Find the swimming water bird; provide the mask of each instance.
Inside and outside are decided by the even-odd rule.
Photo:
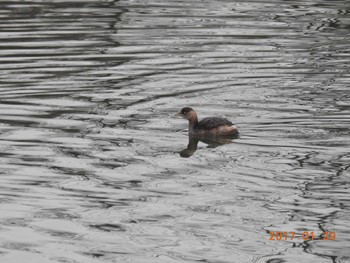
[[[230,121],[224,118],[216,117],[208,117],[203,119],[199,121],[196,113],[193,109],[189,107],[184,107],[186,108],[182,108],[178,115],[188,120],[189,122],[189,135],[196,136],[238,136],[239,134],[237,127]]]

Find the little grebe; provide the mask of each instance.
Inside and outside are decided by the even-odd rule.
[[[237,127],[230,121],[226,119],[218,117],[209,117],[205,118],[199,122],[196,113],[193,109],[189,107],[184,107],[186,108],[182,108],[178,115],[188,120],[189,122],[189,135],[202,136],[238,136],[239,133]]]

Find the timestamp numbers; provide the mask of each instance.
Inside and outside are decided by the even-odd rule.
[[[307,241],[308,240],[335,240],[336,238],[336,233],[334,232],[323,232],[319,237],[315,237],[315,233],[311,232],[305,231],[301,233],[301,237],[296,237],[296,232],[291,231],[287,232],[275,232],[271,231],[269,232],[270,236],[269,240],[296,240],[294,239]]]

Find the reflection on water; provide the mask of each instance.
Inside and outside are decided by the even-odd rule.
[[[197,136],[193,136],[189,135],[188,138],[188,143],[187,148],[183,149],[179,153],[181,157],[187,158],[193,155],[194,153],[198,148],[198,142],[202,142],[208,145],[207,147],[211,148],[215,148],[221,145],[232,143],[233,143],[233,140],[238,138],[239,136],[238,135],[230,136],[217,137],[209,136],[201,136],[203,137]]]
[[[168,1],[156,2],[140,0],[102,1],[93,0],[83,1],[14,1],[0,2],[0,155],[0,262],[59,262],[346,262],[350,262],[349,197],[350,137],[349,50],[349,4],[345,1],[223,1]],[[186,149],[185,123],[172,117],[184,105],[191,105],[206,116],[222,116],[236,121],[242,136],[227,142],[190,138]],[[314,232],[317,238],[327,231],[337,232],[336,241],[302,240],[301,235],[303,231]],[[271,231],[278,232],[296,231],[294,240],[269,240]]]

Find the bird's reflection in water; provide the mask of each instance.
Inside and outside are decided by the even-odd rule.
[[[240,136],[236,135],[228,137],[227,136],[223,137],[205,136],[193,136],[189,135],[188,137],[189,141],[187,147],[179,152],[180,156],[184,158],[188,158],[194,154],[198,147],[198,142],[200,141],[208,145],[208,148],[215,148],[222,145],[232,143],[234,139],[236,139]]]

